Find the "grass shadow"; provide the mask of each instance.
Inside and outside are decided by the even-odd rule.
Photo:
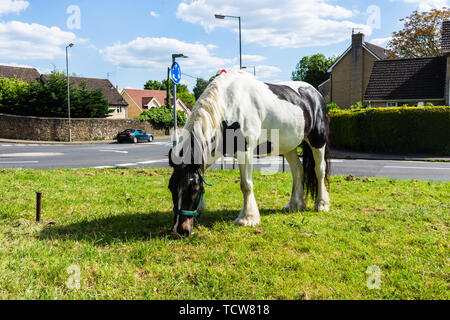
[[[117,242],[123,242],[146,241],[157,238],[171,238],[171,229],[173,221],[173,214],[166,212],[152,212],[150,213],[120,214],[114,216],[73,223],[65,225],[48,225],[39,233],[39,239],[44,240],[53,240],[57,239],[64,240],[93,242],[97,245],[106,245]],[[236,219],[239,214],[238,210],[218,210],[214,211],[207,211],[199,217],[198,225],[210,229],[212,229],[216,223],[221,222],[231,223]],[[261,210],[261,215],[266,215],[275,213],[277,211],[269,210]]]

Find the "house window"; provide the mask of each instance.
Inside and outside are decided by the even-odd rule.
[[[387,102],[386,105],[386,107],[398,107],[398,102]]]
[[[120,106],[116,107],[116,113],[120,114],[121,112],[122,114],[122,108],[123,107]]]

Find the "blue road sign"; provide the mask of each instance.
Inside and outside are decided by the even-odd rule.
[[[181,70],[180,65],[176,62],[174,62],[171,68],[171,77],[174,82],[174,83],[179,84],[181,80]]]

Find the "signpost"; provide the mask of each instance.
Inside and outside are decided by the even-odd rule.
[[[172,79],[174,84],[173,87],[173,94],[174,122],[173,144],[175,148],[178,144],[177,123],[177,113],[176,106],[177,94],[177,90],[176,85],[180,83],[182,74],[180,65],[174,60],[177,58],[188,58],[182,54],[173,54],[172,57],[171,78]]]

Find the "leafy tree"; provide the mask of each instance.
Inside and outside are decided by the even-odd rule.
[[[443,21],[450,20],[450,10],[447,8],[442,8],[442,10],[434,9],[424,12],[419,12],[415,11],[409,16],[399,21],[405,22],[402,30],[393,33],[393,38],[388,44],[388,49],[391,50],[393,58],[408,58],[429,57],[440,56],[441,54],[440,50],[441,46],[442,26]]]
[[[162,88],[162,84],[158,81],[154,80],[148,80],[144,85],[144,89],[147,90],[166,90],[166,88]]]
[[[333,64],[337,59],[337,57],[332,57],[328,58],[321,54],[315,54],[311,56],[307,56],[303,57],[297,65],[295,70],[292,73],[291,79],[294,81],[304,81],[310,84],[316,88],[322,83],[328,79],[329,79],[329,75],[327,71]]]
[[[198,100],[202,94],[206,89],[211,82],[216,78],[216,76],[212,76],[208,81],[201,78],[198,78],[196,84],[196,85],[193,90],[195,97],[196,100]]]
[[[111,112],[109,109],[109,102],[105,99],[101,90],[100,89],[94,90],[88,90],[85,82],[81,82],[80,88],[74,91],[73,98],[73,103],[70,104],[74,106],[71,111],[79,118],[103,118]]]
[[[68,117],[67,102],[67,85],[66,78],[54,72],[45,82],[37,81],[25,82],[15,79],[0,79],[0,112],[19,115],[37,116],[46,117]],[[106,118],[110,115],[109,103],[105,98],[101,90],[88,90],[83,82],[79,88],[75,88],[71,86],[70,94],[71,104],[71,116],[74,118]]]

